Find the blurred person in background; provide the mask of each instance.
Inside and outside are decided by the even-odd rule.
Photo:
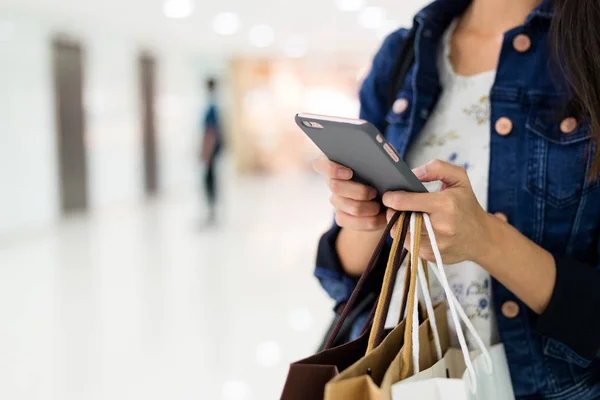
[[[216,165],[217,159],[222,147],[222,134],[216,97],[217,83],[215,79],[211,78],[206,81],[206,88],[209,100],[209,104],[203,119],[203,138],[201,152],[201,160],[206,165],[204,180],[204,189],[209,208],[206,223],[211,224],[216,223],[217,184],[216,179]]]
[[[315,274],[336,303],[337,310],[348,299],[391,215],[396,211],[417,211],[429,213],[445,261],[453,288],[487,346],[502,341],[507,354],[515,393],[518,399],[600,399],[600,277],[600,2],[593,0],[437,0],[416,15],[413,30],[401,29],[389,35],[374,58],[372,68],[360,91],[361,117],[380,129],[423,182],[441,182],[436,192],[422,194],[399,192],[381,193],[351,180],[353,172],[322,157],[315,160],[314,168],[328,179],[337,222],[320,240]],[[392,71],[407,40],[415,44],[415,63],[398,93],[390,93]],[[422,241],[421,256],[429,261],[435,261],[428,241]],[[365,315],[356,322],[353,339],[366,321]],[[370,290],[378,292],[381,276],[372,279]],[[395,288],[402,288],[401,272]]]

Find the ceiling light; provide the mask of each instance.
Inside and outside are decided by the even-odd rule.
[[[308,42],[304,37],[300,36],[291,36],[285,44],[283,49],[286,55],[291,58],[298,58],[302,57],[307,53],[308,49]]]
[[[257,47],[267,47],[271,45],[274,41],[274,33],[273,29],[269,26],[264,24],[253,26],[250,30],[250,35],[249,39],[251,44]]]
[[[378,38],[383,39],[393,32],[396,31],[399,27],[399,25],[398,21],[394,20],[387,20],[381,27],[376,30],[376,34]]]
[[[178,19],[189,17],[192,13],[194,9],[194,4],[192,0],[166,0],[163,4],[163,10],[164,14],[167,18],[171,18]]]
[[[385,16],[385,12],[381,7],[366,7],[359,15],[359,23],[364,27],[370,29],[377,29],[383,26],[386,20]]]
[[[364,0],[335,0],[336,6],[342,11],[356,11],[360,10],[363,6],[364,4]]]
[[[228,12],[222,12],[217,15],[214,19],[213,23],[213,27],[216,33],[223,35],[232,35],[236,33],[240,27],[240,23],[238,15],[234,13]]]

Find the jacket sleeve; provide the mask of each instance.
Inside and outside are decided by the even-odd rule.
[[[340,306],[348,300],[355,286],[357,281],[346,274],[343,269],[336,249],[336,243],[337,237],[341,228],[334,222],[332,227],[321,238],[318,245],[315,275],[324,289],[335,302],[334,310],[338,310]]]
[[[387,37],[373,59],[371,70],[363,82],[359,95],[361,107],[360,112],[360,118],[369,121],[381,131],[384,129],[389,99],[390,76],[398,53],[402,44],[408,33],[407,29],[400,29]],[[322,286],[335,302],[335,309],[348,300],[356,284],[357,280],[350,277],[343,270],[335,245],[341,228],[334,222],[332,228],[321,237],[318,247],[315,274]],[[383,274],[382,268],[376,268],[376,272],[365,284],[365,294],[374,288],[373,282],[377,282],[378,276]],[[380,263],[388,259],[389,252],[389,246],[385,247],[380,258]]]
[[[551,299],[546,309],[538,318],[536,324],[536,330],[551,339],[560,342],[567,356],[577,361],[577,355],[586,360],[592,360],[598,357],[600,348],[600,265],[592,266],[573,259],[556,259],[557,272],[555,285]],[[600,253],[600,242],[597,249]]]

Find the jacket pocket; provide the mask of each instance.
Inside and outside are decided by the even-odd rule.
[[[589,159],[592,151],[591,132],[580,123],[572,133],[564,133],[561,129],[561,120],[557,118],[557,114],[548,109],[534,108],[529,114],[526,122],[528,159],[527,172],[527,190],[533,195],[541,198],[547,203],[557,208],[567,207],[577,202],[583,193],[598,184],[598,180],[590,180],[589,175]]]
[[[586,368],[590,366],[592,360],[588,360],[582,357],[574,351],[567,346],[560,342],[552,338],[544,337],[543,340],[544,346],[543,350],[545,355],[561,361],[564,361],[577,366],[581,368]]]
[[[547,337],[542,337],[545,371],[546,369],[546,382],[549,384],[546,390],[549,397],[560,399],[574,398],[567,395],[576,390],[575,388],[583,384],[587,380],[592,372],[591,365],[591,361],[583,358],[576,353],[571,349],[562,343],[554,339]]]

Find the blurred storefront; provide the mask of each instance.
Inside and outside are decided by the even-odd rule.
[[[239,172],[246,173],[256,172],[275,173],[297,169],[307,169],[318,150],[294,123],[295,114],[303,112],[349,117],[357,117],[359,108],[357,92],[364,70],[359,65],[330,62],[288,60],[251,60],[237,59],[232,64],[234,107],[231,130],[234,155]]]

